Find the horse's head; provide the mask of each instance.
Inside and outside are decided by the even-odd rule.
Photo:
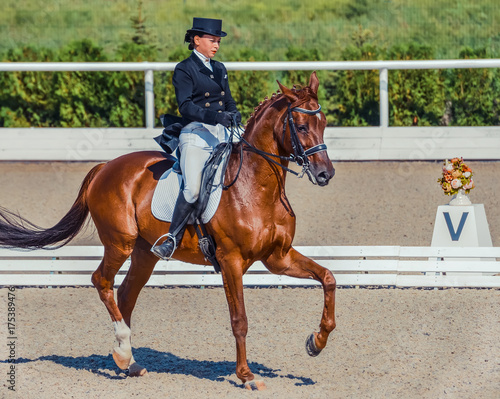
[[[327,121],[318,102],[317,93],[319,81],[315,72],[310,75],[309,85],[300,90],[290,89],[277,82],[287,101],[287,107],[275,126],[276,137],[281,137],[279,144],[285,153],[291,154],[291,159],[301,166],[313,184],[325,186],[334,175],[335,171],[327,153],[323,139],[324,131]]]

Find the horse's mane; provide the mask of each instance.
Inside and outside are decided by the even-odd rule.
[[[258,104],[250,115],[246,125],[246,130],[252,127],[261,114],[270,107],[285,97],[283,93],[282,94],[279,89],[277,92],[272,94],[270,98],[266,96],[263,101]],[[298,96],[297,102],[301,102],[301,100],[305,100],[312,97],[316,97],[315,93],[312,92],[308,86],[304,87],[298,86],[294,85],[291,90]]]

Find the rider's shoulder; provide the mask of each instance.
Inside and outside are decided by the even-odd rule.
[[[185,59],[176,64],[175,69],[184,69],[188,68],[193,65],[194,65],[194,62],[191,57],[189,57]]]
[[[226,69],[226,68],[223,62],[217,61],[212,59],[211,64],[212,62],[212,64],[215,68],[219,68],[225,71]]]

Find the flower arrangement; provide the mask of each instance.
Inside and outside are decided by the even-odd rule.
[[[472,178],[473,174],[471,169],[465,164],[463,158],[456,157],[450,160],[445,160],[442,171],[443,177],[437,180],[446,195],[451,195],[458,194],[459,190],[463,190],[467,195],[475,186]]]

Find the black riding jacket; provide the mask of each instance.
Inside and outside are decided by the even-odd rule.
[[[232,113],[237,111],[236,103],[232,97],[229,86],[227,71],[223,63],[212,60],[210,60],[213,70],[213,72],[208,69],[194,52],[189,57],[178,64],[174,71],[173,80],[179,111],[183,118],[183,126],[193,121],[216,125],[216,116],[218,112],[228,111]]]

